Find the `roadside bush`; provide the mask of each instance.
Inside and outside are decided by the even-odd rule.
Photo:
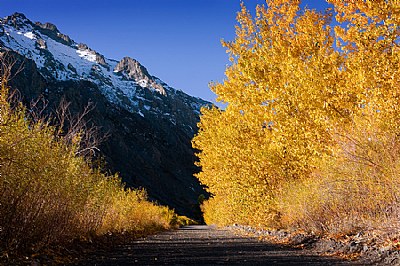
[[[12,101],[5,83],[3,79],[0,97],[0,250],[2,254],[37,251],[51,244],[64,244],[76,239],[88,238],[94,235],[100,235],[109,232],[119,232],[126,231],[143,234],[150,233],[159,230],[169,228],[170,211],[165,207],[157,206],[147,201],[145,192],[141,190],[125,190],[121,184],[121,180],[116,176],[106,176],[97,169],[92,169],[85,158],[78,156],[81,132],[77,132],[74,136],[67,141],[56,135],[59,131],[44,120],[33,121],[27,118],[25,109],[20,103]]]
[[[382,129],[381,125],[369,123],[370,127],[364,126],[368,123],[358,123],[344,133],[336,135],[340,152],[322,165],[319,172],[309,179],[301,183],[293,184],[288,184],[279,198],[283,225],[287,227],[298,227],[321,233],[344,234],[351,234],[361,230],[385,229],[394,232],[399,228],[400,206],[400,186],[398,179],[400,172],[400,142],[398,134]]]

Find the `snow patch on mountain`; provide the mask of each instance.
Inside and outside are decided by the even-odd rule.
[[[32,33],[34,32],[27,32],[23,34],[25,35],[24,36],[32,40],[35,40],[36,38],[35,34]]]
[[[146,88],[147,86],[147,82],[148,84],[147,80],[141,79],[143,80],[139,80],[138,82],[139,86],[143,87],[141,88]]]
[[[78,50],[76,51],[79,56],[80,57],[81,57],[91,62],[96,63],[96,55],[87,50]]]

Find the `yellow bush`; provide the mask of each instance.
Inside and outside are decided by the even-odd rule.
[[[143,234],[151,233],[157,230],[168,228],[172,212],[165,207],[158,206],[147,201],[145,192],[141,190],[125,190],[121,184],[121,180],[116,176],[106,176],[97,169],[92,169],[85,158],[77,156],[79,148],[75,142],[71,144],[56,135],[56,129],[44,121],[33,122],[25,116],[25,108],[19,103],[12,102],[14,109],[8,101],[8,90],[3,81],[0,97],[0,242],[0,249],[7,253],[30,249],[37,250],[47,245],[56,243],[61,244],[77,238],[85,238],[95,234],[103,234],[107,232],[121,232],[126,231]],[[74,137],[79,140],[79,135]]]
[[[333,157],[320,167],[320,171],[304,183],[288,184],[279,198],[280,202],[280,210],[282,214],[282,223],[286,226],[296,226],[309,229],[314,231],[336,233],[352,233],[360,229],[389,228],[399,228],[400,200],[399,196],[400,186],[398,178],[400,174],[400,140],[396,133],[386,130],[382,131],[382,127],[369,122],[369,127],[365,126],[366,123],[357,123],[351,130],[337,136],[337,141],[341,147],[337,156]]]
[[[122,186],[117,184],[112,189],[112,191],[108,191],[111,197],[109,203],[106,207],[104,219],[102,224],[99,229],[99,233],[114,232],[123,232],[127,231],[140,233],[140,234],[153,232],[168,228],[171,217],[169,217],[168,208],[166,207],[157,206],[147,200],[146,192],[142,190],[125,190]]]

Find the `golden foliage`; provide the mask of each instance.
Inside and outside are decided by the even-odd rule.
[[[25,117],[26,110],[19,102],[10,104],[8,90],[3,80],[0,97],[0,250],[5,254],[27,250],[36,251],[51,244],[61,244],[69,242],[75,239],[80,239],[112,232],[117,233],[127,231],[134,233],[147,234],[157,230],[169,228],[172,220],[176,215],[166,207],[157,206],[147,200],[146,192],[139,190],[126,190],[117,176],[106,176],[97,169],[92,169],[85,158],[77,156],[79,148],[76,143],[79,143],[79,134],[74,137],[78,139],[74,144],[68,144],[66,140],[56,136],[57,130],[44,121],[33,122]]]
[[[314,221],[321,230],[328,230],[326,224],[331,220],[351,220],[363,214],[364,220],[383,215],[386,207],[399,203],[394,195],[399,187],[394,180],[395,173],[377,168],[370,170],[364,164],[381,165],[385,169],[396,169],[399,124],[399,33],[399,1],[329,1],[334,4],[338,25],[332,29],[331,24],[334,12],[330,9],[323,13],[312,10],[300,10],[298,1],[282,1],[266,0],[266,6],[258,6],[254,19],[243,5],[237,17],[236,38],[233,42],[223,42],[229,53],[232,64],[225,70],[226,80],[222,83],[213,85],[211,89],[218,95],[218,100],[228,104],[225,110],[203,109],[198,135],[193,139],[193,146],[198,149],[199,165],[203,170],[197,176],[214,197],[203,205],[207,222],[222,224],[236,222],[258,226],[302,226],[308,229]],[[369,199],[368,207],[359,199]],[[355,147],[349,156],[348,147]],[[354,220],[353,228],[361,223]],[[382,172],[376,176],[377,169]]]

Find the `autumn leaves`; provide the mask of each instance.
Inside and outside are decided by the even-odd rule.
[[[397,154],[399,125],[398,105],[399,95],[399,3],[395,1],[329,1],[334,5],[335,17],[332,10],[324,13],[313,10],[300,10],[298,1],[277,1],[267,0],[267,7],[259,6],[254,19],[244,6],[237,16],[236,40],[222,43],[228,49],[232,65],[226,69],[226,80],[220,84],[214,84],[212,88],[219,100],[228,104],[225,110],[204,109],[200,124],[200,130],[192,145],[201,151],[197,154],[202,171],[198,176],[201,182],[207,186],[213,197],[204,204],[205,217],[208,223],[228,224],[235,222],[256,226],[281,227],[300,226],[307,230],[335,230],[340,227],[350,229],[363,225],[391,219],[385,212],[385,206],[396,204],[399,186],[395,184],[399,159]],[[330,23],[335,18],[337,22]]]

